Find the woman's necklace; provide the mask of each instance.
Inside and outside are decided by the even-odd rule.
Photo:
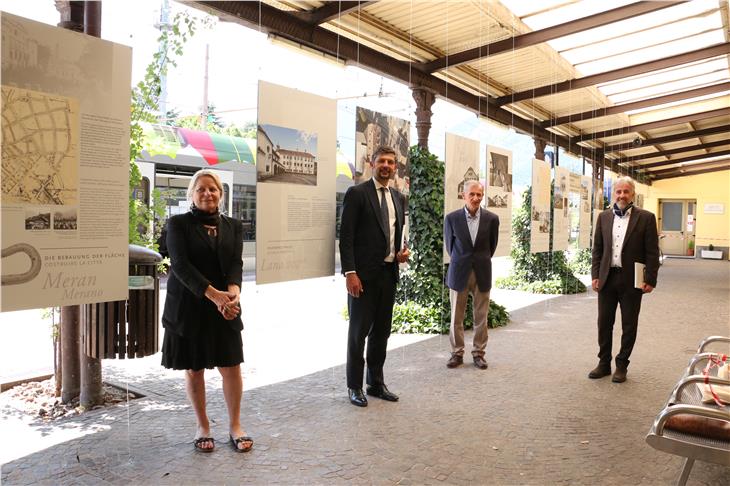
[[[203,226],[206,230],[209,236],[213,237],[217,237],[217,226],[211,225],[206,225],[204,224]]]

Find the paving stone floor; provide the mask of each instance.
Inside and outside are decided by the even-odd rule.
[[[367,409],[350,406],[344,390],[344,366],[338,364],[300,377],[245,391],[244,423],[256,442],[251,454],[235,454],[226,442],[226,414],[218,379],[209,382],[209,408],[218,449],[212,454],[194,454],[190,439],[195,425],[180,376],[172,376],[157,367],[136,375],[132,387],[146,393],[146,397],[112,409],[94,411],[53,425],[31,424],[40,438],[68,431],[70,438],[2,465],[2,484],[435,484],[544,485],[548,484],[623,485],[672,485],[681,467],[681,458],[656,451],[643,441],[652,421],[700,340],[710,334],[730,334],[730,265],[726,262],[668,260],[660,272],[659,288],[644,300],[638,336],[626,384],[613,384],[610,379],[588,380],[585,375],[596,364],[596,295],[592,292],[548,300],[514,311],[510,326],[491,331],[487,352],[489,369],[482,372],[469,364],[454,370],[447,369],[448,339],[435,336],[391,351],[385,367],[388,386],[402,397],[398,404],[372,399]],[[697,461],[687,484],[715,486],[730,485],[730,469]],[[118,367],[105,368],[107,379],[124,379]],[[12,446],[5,436],[3,447]],[[6,420],[12,411],[2,410]]]

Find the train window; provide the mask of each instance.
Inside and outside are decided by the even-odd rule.
[[[256,202],[256,185],[233,184],[233,196],[232,205],[233,207],[232,216],[242,222],[244,230],[244,241],[255,241]]]
[[[148,207],[150,203],[150,179],[143,176],[138,186],[133,189],[133,198],[137,200],[142,201]]]

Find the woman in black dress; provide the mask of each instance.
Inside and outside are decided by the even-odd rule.
[[[240,293],[242,278],[242,258],[243,232],[241,222],[220,214],[219,207],[223,191],[220,179],[214,172],[204,169],[197,172],[190,181],[187,194],[191,207],[189,212],[173,216],[168,220],[166,242],[171,261],[166,300],[162,320],[165,332],[162,350],[162,364],[167,368],[185,370],[186,390],[197,418],[197,429],[194,441],[195,450],[202,452],[212,452],[215,447],[206,410],[204,370],[217,367],[222,377],[224,395],[229,417],[229,435],[232,446],[237,452],[247,452],[253,445],[253,440],[244,433],[240,421],[240,409],[243,389],[240,365],[243,361],[243,354],[241,333],[243,326],[240,316]]]

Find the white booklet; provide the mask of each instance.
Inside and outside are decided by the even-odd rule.
[[[641,289],[644,284],[644,278],[645,264],[638,262],[634,262],[634,285],[636,289]]]

